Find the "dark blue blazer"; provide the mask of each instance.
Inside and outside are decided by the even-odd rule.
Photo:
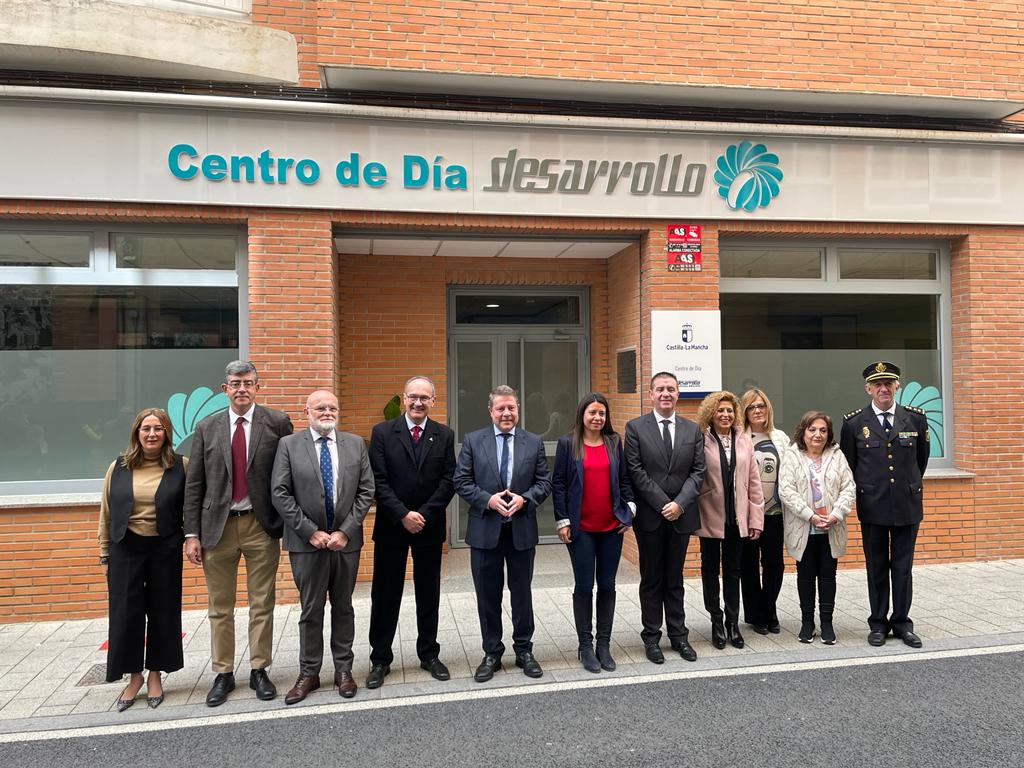
[[[574,540],[579,530],[583,489],[583,461],[572,457],[572,435],[566,435],[558,439],[556,450],[555,467],[552,479],[554,512],[556,520],[568,519],[570,523],[570,538]],[[626,503],[634,501],[633,491],[623,456],[622,442],[616,439],[615,449],[609,453],[610,469],[610,487],[613,512],[617,520],[625,526],[632,526],[633,515]]]
[[[471,548],[492,549],[497,548],[504,518],[487,506],[490,496],[505,489],[505,484],[499,477],[497,450],[493,426],[488,426],[465,435],[454,476],[454,486],[457,493],[469,506],[465,541]],[[521,551],[534,547],[538,541],[536,510],[550,494],[551,484],[544,446],[540,437],[517,425],[514,437],[511,491],[523,496],[527,504],[511,518],[513,548]]]

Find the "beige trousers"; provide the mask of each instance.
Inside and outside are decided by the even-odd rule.
[[[217,546],[203,550],[203,565],[208,594],[208,614],[211,626],[212,668],[215,673],[234,673],[235,637],[234,615],[239,561],[245,558],[249,612],[250,669],[264,669],[272,663],[273,615],[276,597],[276,576],[280,559],[280,542],[266,534],[252,512],[241,517],[229,517]]]

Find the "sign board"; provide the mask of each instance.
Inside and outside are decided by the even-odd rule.
[[[446,122],[424,118],[403,120],[188,107],[86,104],[37,100],[7,101],[0,104],[0,198],[39,199],[473,214],[661,218],[671,221],[758,219],[805,221],[1024,224],[1024,143],[959,144],[947,142],[747,135],[740,123],[731,132],[656,131]]]
[[[701,226],[694,224],[672,224],[667,226],[667,242],[666,246],[668,270],[674,272],[698,272],[702,270]]]
[[[678,378],[680,398],[696,398],[721,389],[722,376],[721,363],[721,314],[719,310],[673,310],[669,311],[651,311],[651,352],[652,374],[661,371],[671,372]]]

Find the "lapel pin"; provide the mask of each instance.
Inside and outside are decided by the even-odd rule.
[[[862,433],[864,438],[866,438],[870,437],[870,430],[867,426],[863,426],[862,429]]]

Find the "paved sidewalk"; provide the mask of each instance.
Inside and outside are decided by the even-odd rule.
[[[285,707],[282,696],[298,675],[297,605],[285,605],[275,611],[275,662],[270,673],[280,692],[274,703],[259,702],[248,688],[247,613],[237,612],[238,688],[220,709],[205,708],[204,698],[214,676],[209,667],[209,626],[203,610],[184,614],[185,669],[171,674],[165,682],[166,701],[156,710],[148,710],[143,697],[126,713],[116,713],[113,703],[125,683],[103,683],[107,619],[0,624],[0,734],[28,730],[201,717]],[[687,580],[686,610],[691,642],[700,657],[695,665],[681,661],[662,641],[669,662],[659,667],[646,662],[638,632],[640,624],[636,568],[624,562],[619,572],[618,604],[612,650],[620,669],[604,676],[651,676],[688,670],[910,653],[916,652],[892,639],[880,650],[866,644],[867,593],[863,570],[840,571],[835,622],[839,643],[834,647],[798,644],[799,613],[794,574],[786,577],[779,605],[782,634],[761,636],[745,628],[746,649],[715,650],[710,643],[710,624],[703,610],[699,580]],[[914,628],[924,641],[924,651],[1024,643],[1024,560],[914,567]],[[360,688],[357,698],[392,698],[481,689],[470,677],[481,657],[479,627],[468,569],[468,550],[454,550],[446,559],[439,637],[442,660],[451,668],[453,680],[441,684],[420,669],[415,653],[415,620],[411,583],[406,586],[392,672],[378,691],[364,689],[369,650],[366,638],[369,612],[369,585],[359,585],[355,597],[357,627],[355,672]],[[540,547],[534,583],[535,652],[546,673],[541,681],[529,681],[511,663],[487,686],[515,686],[598,678],[578,666],[571,608],[571,571],[564,547]],[[345,705],[327,684],[306,702]],[[329,681],[333,672],[328,654],[323,675]],[[506,593],[506,645],[511,631]]]

